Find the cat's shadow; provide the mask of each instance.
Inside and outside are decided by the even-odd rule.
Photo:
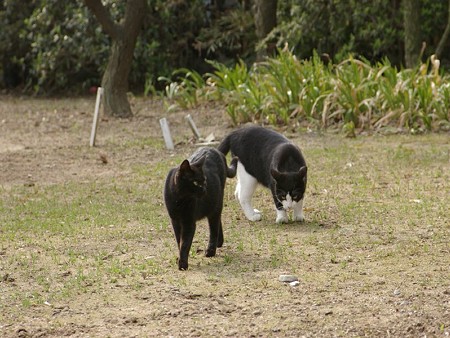
[[[244,247],[240,248],[237,242],[230,242],[226,229],[224,234],[225,240],[224,246],[218,249],[215,257],[208,258],[204,257],[204,249],[199,249],[198,253],[199,257],[191,259],[192,268],[207,275],[222,275],[224,274],[232,276],[244,273],[256,273],[266,271],[273,271],[280,267],[278,259],[275,255],[267,253],[264,248],[260,247],[257,243],[244,243]],[[329,231],[334,227],[316,221],[292,222],[285,224],[276,224],[275,222],[261,220],[260,222],[253,222],[243,221],[239,226],[254,227],[258,227],[261,232],[263,228],[268,235],[268,242],[272,236],[275,238],[279,237],[280,242],[276,244],[282,247],[284,242],[283,238],[287,238],[291,241],[302,241],[301,237],[306,237],[310,234]],[[295,234],[299,234],[298,238]]]
[[[257,223],[246,221],[251,226],[261,226],[267,228],[274,229],[274,231],[291,232],[295,232],[308,233],[325,231],[332,230],[338,226],[334,224],[327,224],[326,222],[314,220],[306,220],[301,222],[297,221],[290,221],[289,223],[285,223],[279,224],[273,221],[267,219],[263,219]]]
[[[273,269],[273,265],[270,260],[269,260],[262,255],[256,252],[244,250],[245,251],[234,250],[225,246],[219,250],[215,257],[207,258],[205,257],[195,263],[191,268],[207,275],[218,276],[234,276],[246,273],[254,273],[271,270]]]

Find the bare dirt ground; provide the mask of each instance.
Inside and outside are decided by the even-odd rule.
[[[4,98],[0,103],[1,120],[0,152],[3,156],[1,166],[3,184],[13,184],[36,181],[48,184],[63,182],[76,175],[82,178],[115,174],[106,170],[104,166],[89,166],[83,165],[91,160],[98,160],[97,164],[102,162],[100,156],[104,155],[119,163],[132,161],[133,157],[144,156],[146,162],[159,161],[166,153],[138,153],[115,157],[115,153],[105,154],[110,150],[107,145],[111,143],[121,144],[134,139],[160,137],[159,119],[165,116],[163,103],[137,100],[132,104],[136,116],[132,119],[117,119],[101,116],[98,129],[97,148],[92,149],[88,147],[91,130],[95,99],[47,100],[20,98]],[[185,142],[192,138],[192,133],[186,126],[184,119],[186,112],[172,113],[169,120],[175,142]],[[199,114],[199,124],[208,121],[208,126],[204,129],[205,133],[225,131],[226,124],[219,114],[221,126],[217,128],[217,116],[212,117],[207,110]]]
[[[450,337],[450,251],[449,198],[450,143],[448,134],[432,135],[427,138],[403,135],[378,139],[363,137],[353,141],[338,135],[312,133],[300,135],[292,130],[284,130],[303,148],[314,174],[310,175],[305,224],[275,226],[271,203],[264,192],[256,197],[267,217],[261,224],[253,225],[245,221],[233,198],[231,185],[227,190],[224,213],[225,245],[213,260],[198,256],[190,257],[190,269],[184,273],[175,269],[175,243],[166,217],[161,194],[150,201],[136,199],[136,203],[148,204],[153,214],[144,216],[153,221],[132,216],[104,231],[105,237],[89,236],[89,231],[68,238],[51,233],[33,241],[22,241],[0,228],[0,337],[179,337],[183,336],[276,337]],[[160,193],[166,170],[174,157],[187,155],[192,151],[191,134],[183,118],[187,112],[165,113],[161,102],[133,99],[134,119],[126,120],[102,117],[98,128],[97,147],[88,147],[95,99],[41,100],[0,96],[0,192],[5,202],[17,187],[56,186],[74,182],[78,184],[109,181],[126,182],[139,166],[158,168],[164,163],[164,171],[142,185]],[[82,279],[78,290],[67,295],[24,304],[20,294],[44,294],[43,285],[49,283],[47,293],[61,287],[78,273],[67,254],[68,249],[84,253],[74,261],[84,267],[84,275],[99,277]],[[231,130],[227,118],[220,109],[204,108],[190,113],[205,136],[213,132],[218,140]],[[113,259],[118,265],[135,264],[154,259],[152,274],[130,275],[116,280],[94,271]],[[161,134],[158,119],[167,115],[178,148],[172,154],[161,147]],[[421,150],[432,159],[428,168],[410,167],[403,156],[420,155]],[[294,287],[278,282],[278,275],[292,272],[299,277],[300,286]],[[382,158],[394,153],[402,162],[391,168],[386,168]],[[198,228],[194,246],[203,247],[206,231]],[[95,252],[106,253],[101,264],[95,261]],[[67,261],[55,263],[49,252]],[[40,282],[36,282],[41,273],[47,276]],[[352,175],[354,168],[361,168],[359,173]]]

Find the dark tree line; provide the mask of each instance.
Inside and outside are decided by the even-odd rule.
[[[229,64],[240,58],[249,63],[273,53],[287,44],[299,58],[308,58],[316,51],[337,62],[350,54],[375,62],[387,57],[394,65],[412,67],[435,53],[444,65],[450,58],[448,51],[448,36],[450,32],[450,0],[377,0],[349,1],[327,0],[189,0],[139,0],[115,1],[85,0],[81,2],[63,2],[56,0],[36,0],[28,2],[12,0],[0,4],[0,47],[2,86],[40,94],[87,92],[89,87],[101,85],[105,88],[105,105],[107,112],[120,116],[131,116],[131,111],[125,95],[130,90],[138,92],[158,89],[158,76],[170,76],[175,68],[185,67],[204,72],[209,70],[205,58]]]

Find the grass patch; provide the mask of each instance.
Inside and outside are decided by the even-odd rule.
[[[126,178],[104,178],[31,187],[16,185],[0,191],[0,283],[2,290],[0,309],[2,323],[24,322],[37,317],[53,321],[62,320],[58,311],[67,307],[69,324],[78,321],[76,312],[93,316],[104,314],[98,324],[114,318],[114,327],[132,327],[123,313],[133,312],[131,323],[139,322],[151,333],[168,333],[159,324],[162,318],[175,329],[181,320],[189,328],[202,328],[202,332],[210,334],[216,329],[212,323],[225,319],[224,331],[243,330],[251,315],[254,325],[245,332],[257,335],[271,335],[273,327],[281,327],[282,333],[298,332],[333,333],[334,327],[353,328],[358,332],[377,330],[382,324],[384,332],[395,323],[403,323],[412,318],[426,324],[426,331],[446,325],[442,295],[450,278],[448,248],[450,229],[447,221],[450,172],[449,145],[447,135],[433,134],[417,136],[375,137],[352,139],[326,134],[321,136],[307,135],[293,140],[301,146],[310,168],[305,209],[306,223],[277,225],[271,197],[267,190],[257,189],[254,206],[262,211],[264,218],[260,223],[250,223],[245,218],[233,195],[235,180],[229,180],[226,186],[223,217],[225,243],[214,258],[203,257],[208,235],[206,221],[199,221],[190,258],[190,270],[179,272],[176,265],[177,249],[162,197],[163,183],[168,170],[178,164],[186,156],[181,149],[172,157],[156,161],[149,165],[138,163],[124,164],[127,174]],[[301,286],[296,289],[279,283],[276,278],[283,273],[293,273],[299,276]],[[362,324],[345,322],[350,318],[365,318]],[[421,309],[409,317],[401,317],[403,309],[412,314],[415,308]],[[401,324],[398,335],[407,332],[408,326]],[[284,316],[287,303],[293,316]],[[276,321],[268,327],[266,317]],[[381,315],[385,321],[374,320]]]

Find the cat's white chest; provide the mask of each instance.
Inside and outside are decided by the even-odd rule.
[[[286,200],[281,201],[282,204],[284,209],[287,210],[293,208],[296,203],[292,198],[290,194],[288,193],[286,196]]]

